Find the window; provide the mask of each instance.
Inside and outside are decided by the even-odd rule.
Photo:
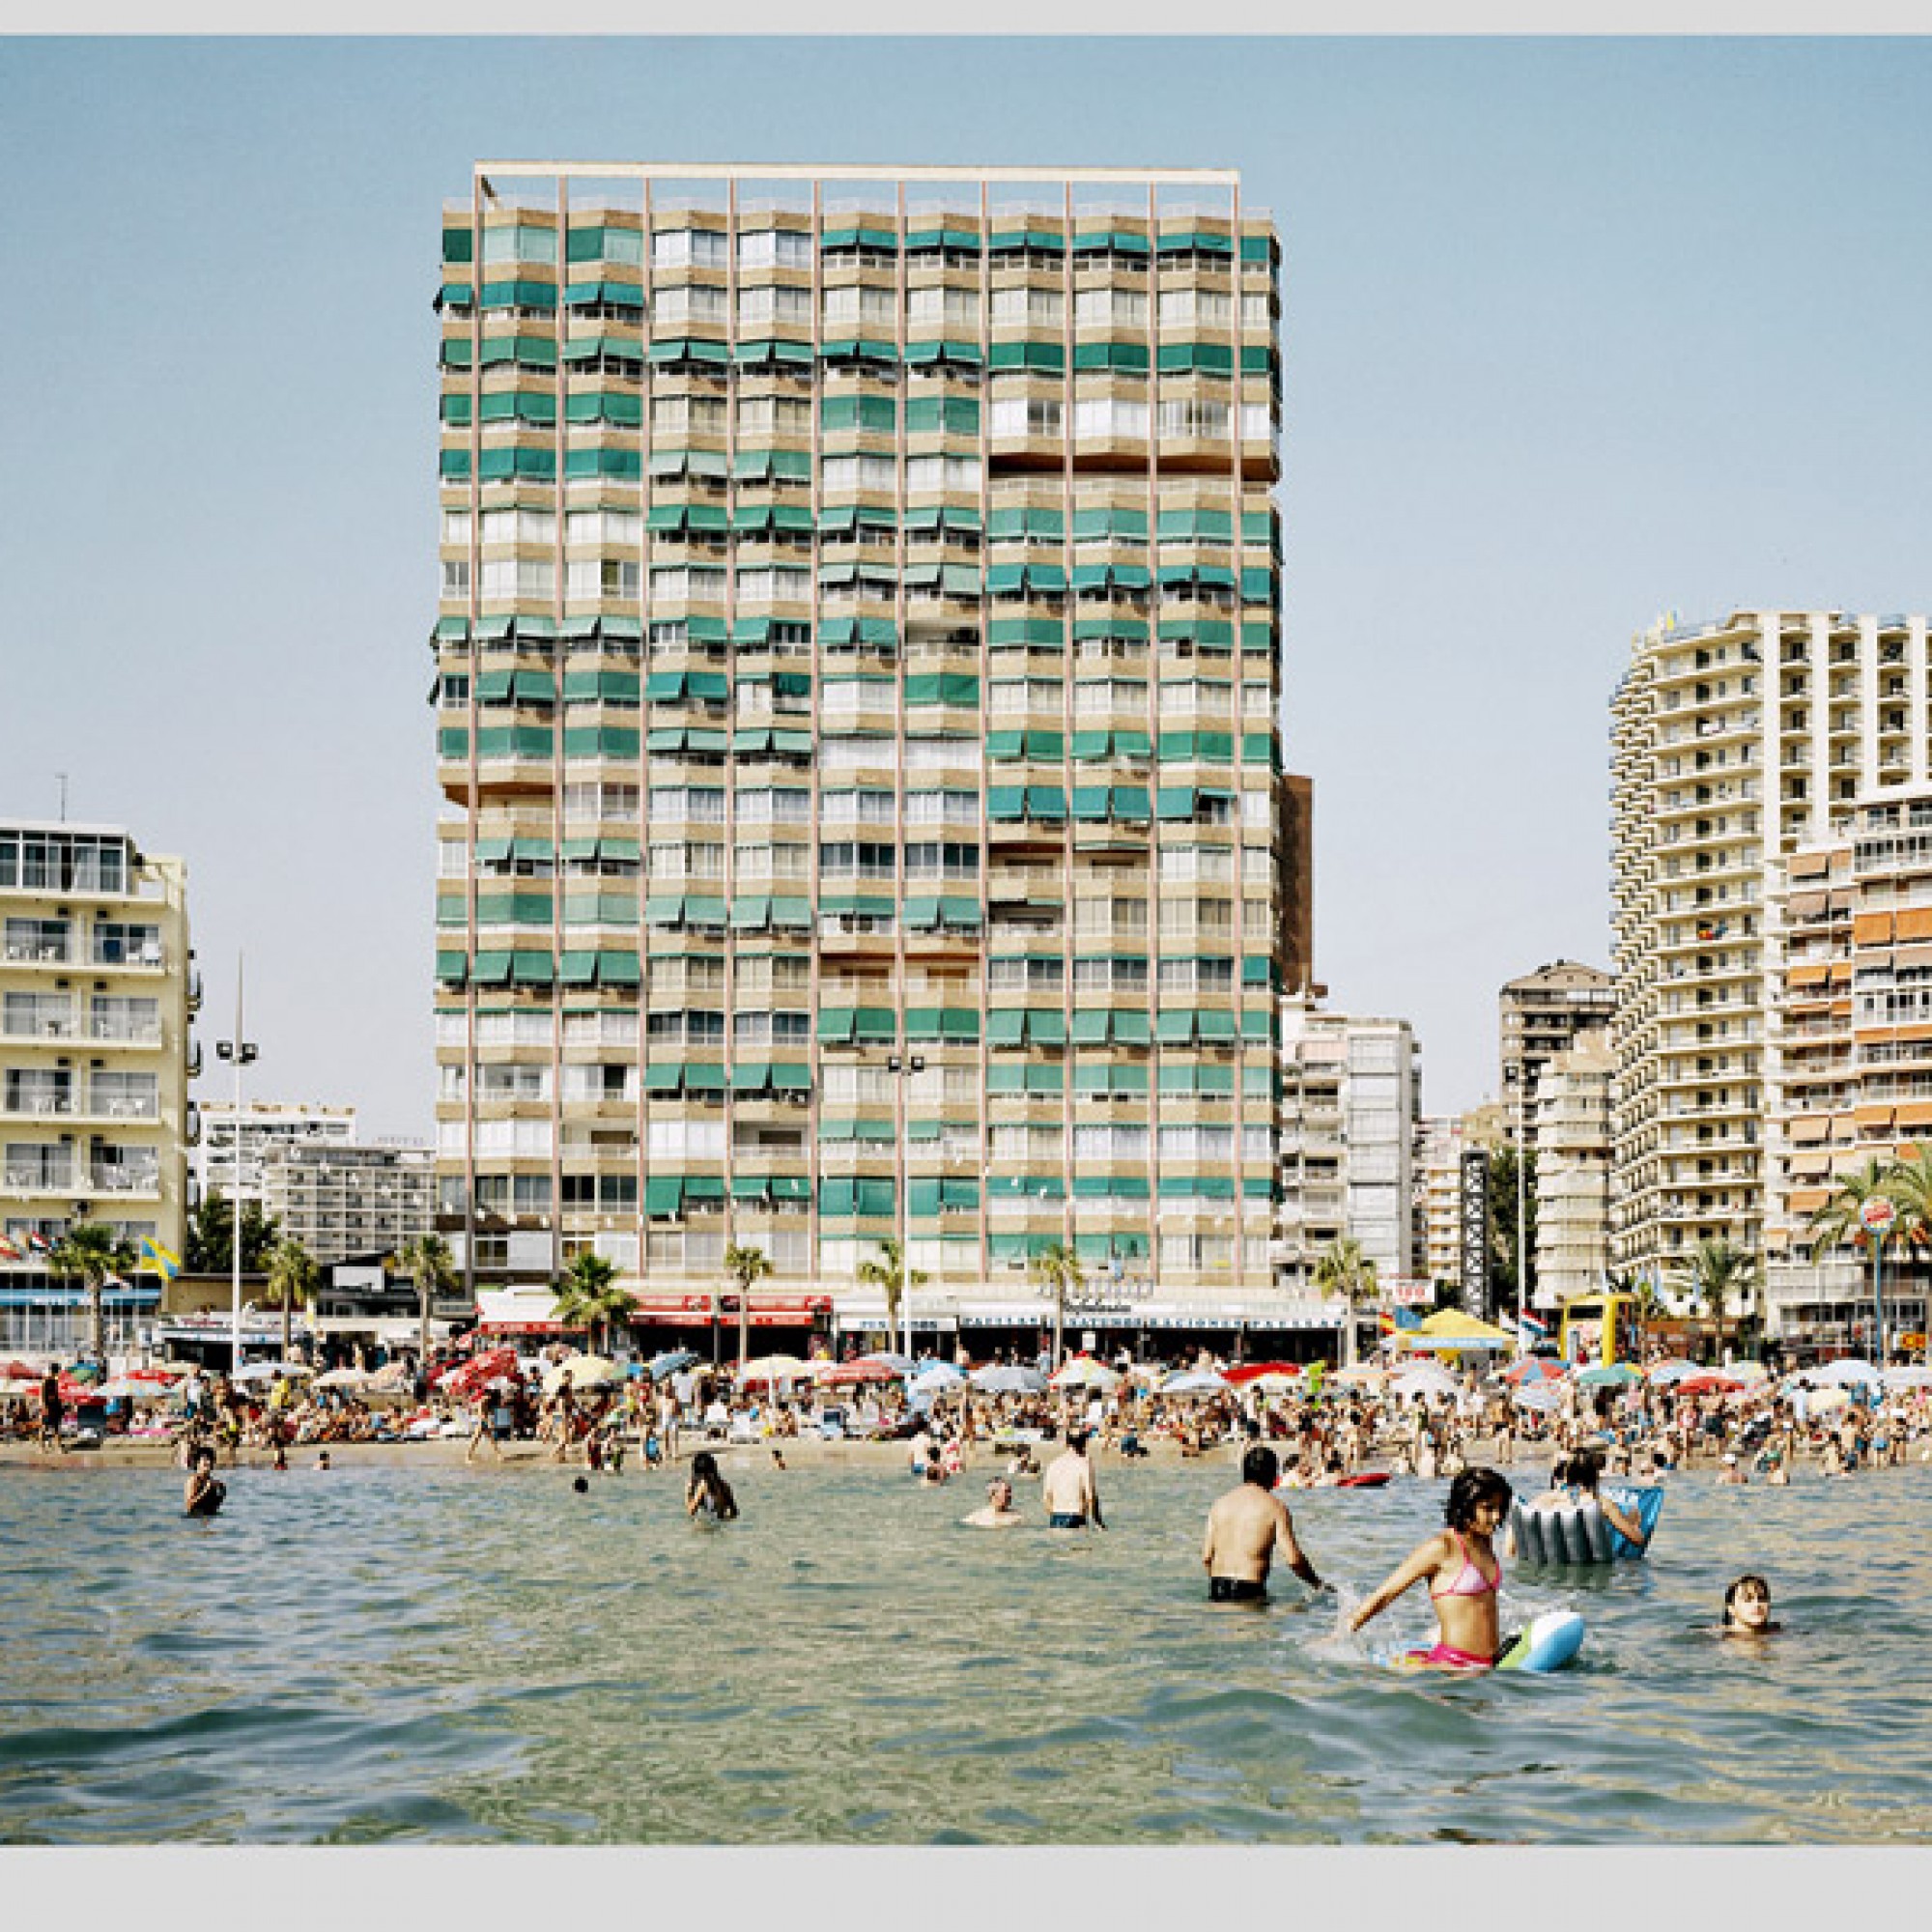
[[[444,559],[440,566],[440,598],[444,601],[468,601],[471,576],[469,559],[457,560]]]
[[[722,230],[690,227],[658,229],[652,236],[652,266],[654,270],[688,268],[725,268],[727,259],[727,238]]]
[[[893,288],[861,285],[829,289],[825,292],[823,304],[824,322],[827,330],[854,327],[864,324],[879,324],[890,336],[896,322],[896,297]]]
[[[1181,289],[1163,292],[1158,299],[1158,324],[1162,329],[1196,327],[1226,328],[1233,325],[1233,301],[1228,294],[1200,290]]]
[[[635,822],[639,816],[639,790],[635,786],[595,782],[566,784],[563,794],[563,813],[566,820],[606,819],[620,822]]]
[[[738,598],[741,603],[767,603],[777,601],[804,601],[810,597],[811,574],[808,568],[785,566],[739,568],[735,579]]]
[[[1061,433],[1064,413],[1061,402],[1056,399],[1032,396],[995,398],[990,407],[989,431],[994,440],[1027,437],[1058,437]]]
[[[721,567],[669,566],[650,571],[650,595],[654,602],[670,602],[688,600],[722,601],[725,593],[725,571]]]
[[[639,543],[642,533],[642,516],[637,511],[602,508],[567,511],[564,521],[565,542],[570,545],[605,544],[614,546]]]
[[[482,261],[487,264],[521,261],[554,264],[557,258],[557,239],[554,229],[523,224],[487,226],[483,233]]]
[[[943,492],[978,492],[980,486],[981,467],[977,457],[932,455],[908,457],[904,466],[906,490],[909,495]]]
[[[779,268],[808,270],[811,267],[812,240],[809,233],[786,229],[771,229],[740,234],[738,241],[738,265],[741,270]]]
[[[905,795],[905,823],[909,826],[948,824],[968,827],[978,826],[980,795],[977,791],[951,789],[909,790]]]
[[[1064,299],[1061,292],[1030,287],[996,289],[992,294],[991,315],[994,325],[1009,324],[1060,327],[1064,321]]]
[[[1230,410],[1228,404],[1192,398],[1162,401],[1159,411],[1159,433],[1163,438],[1224,439],[1230,434]]]
[[[635,558],[589,558],[570,560],[566,573],[566,597],[573,600],[591,600],[611,597],[633,602],[639,596],[641,585],[641,567]]]
[[[968,336],[977,336],[979,325],[979,297],[976,291],[946,287],[924,287],[908,290],[907,298],[907,323],[923,330],[938,329]]]
[[[757,285],[741,289],[738,294],[737,312],[740,328],[764,326],[779,322],[810,324],[811,317],[811,293],[809,287]]]
[[[1147,298],[1144,292],[1103,288],[1076,292],[1074,312],[1076,327],[1097,328],[1145,327],[1147,319]]]
[[[741,397],[738,404],[737,426],[740,439],[783,435],[806,438],[810,432],[810,404],[809,399],[775,395],[750,395]]]
[[[441,514],[440,541],[445,545],[467,546],[469,541],[471,523],[470,513],[467,510],[444,510]]]
[[[1147,403],[1111,397],[1090,398],[1076,398],[1073,408],[1073,433],[1076,440],[1146,440],[1149,432],[1149,412]],[[1163,404],[1163,416],[1170,406]]]
[[[654,438],[675,437],[694,432],[723,435],[726,426],[726,405],[722,397],[671,395],[652,398],[651,425]]]
[[[863,489],[893,491],[896,480],[895,465],[893,457],[882,455],[829,456],[820,464],[823,492],[829,495]]]
[[[479,578],[480,596],[485,600],[552,599],[555,588],[555,564],[548,559],[513,557],[485,559],[480,565]]]

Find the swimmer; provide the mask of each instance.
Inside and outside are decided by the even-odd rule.
[[[590,1487],[587,1477],[580,1475],[574,1479],[572,1487],[575,1492],[579,1494],[587,1494]]]
[[[1256,1444],[1243,1455],[1241,1484],[1217,1499],[1208,1512],[1202,1560],[1208,1573],[1210,1603],[1265,1603],[1266,1582],[1273,1556],[1278,1549],[1291,1570],[1314,1592],[1327,1588],[1296,1542],[1291,1513],[1276,1492],[1279,1464],[1274,1450]]]
[[[185,1489],[184,1505],[185,1514],[191,1517],[212,1517],[219,1511],[225,1498],[226,1488],[214,1475],[216,1457],[213,1448],[203,1447],[194,1452]]]
[[[320,1452],[315,1467],[318,1472],[328,1472],[333,1467],[328,1451],[325,1449]]]
[[[962,1520],[964,1525],[980,1528],[1005,1528],[1020,1525],[1025,1520],[1013,1506],[1014,1492],[1011,1483],[1005,1478],[995,1478],[987,1487],[988,1503]]]
[[[1719,1634],[1723,1635],[1756,1637],[1778,1632],[1783,1626],[1771,1618],[1771,1595],[1767,1579],[1755,1574],[1747,1574],[1734,1580],[1726,1589]]]
[[[778,1470],[784,1471],[787,1467],[782,1453],[777,1446],[773,1446],[770,1451],[773,1462]]]
[[[1736,1452],[1728,1450],[1722,1453],[1720,1472],[1718,1479],[1721,1485],[1745,1486],[1749,1480]]]
[[[1085,1527],[1090,1520],[1095,1527],[1105,1529],[1092,1468],[1085,1452],[1088,1438],[1086,1432],[1077,1429],[1067,1432],[1065,1450],[1046,1466],[1042,1480],[1042,1499],[1049,1513],[1049,1528],[1069,1529]]]
[[[921,1474],[921,1479],[924,1485],[934,1486],[942,1484],[949,1480],[947,1471],[943,1463],[940,1449],[935,1445],[929,1445],[926,1452],[925,1459]]]
[[[713,1522],[734,1520],[740,1515],[731,1489],[720,1473],[715,1457],[709,1451],[701,1451],[694,1457],[687,1488],[686,1504],[688,1517]]]
[[[1427,1540],[1365,1601],[1350,1622],[1355,1632],[1426,1577],[1439,1630],[1438,1641],[1427,1651],[1410,1651],[1406,1661],[1410,1666],[1469,1670],[1490,1670],[1502,1650],[1498,1602],[1503,1568],[1492,1541],[1504,1520],[1513,1495],[1509,1483],[1493,1470],[1480,1467],[1465,1470],[1453,1480],[1445,1507],[1446,1530]]]

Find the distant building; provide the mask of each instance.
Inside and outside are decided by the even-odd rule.
[[[1578,1034],[1575,1045],[1546,1062],[1537,1079],[1534,1125],[1536,1209],[1532,1286],[1535,1306],[1553,1310],[1571,1296],[1601,1292],[1608,1265],[1608,1209],[1610,1149],[1610,1095],[1614,1058],[1606,1027]]]
[[[263,1207],[286,1236],[298,1240],[319,1263],[329,1264],[362,1258],[397,1255],[409,1242],[434,1231],[436,1192],[433,1151],[428,1147],[362,1146],[324,1138],[276,1144],[266,1149],[261,1163]]]
[[[1322,1251],[1340,1236],[1354,1238],[1383,1280],[1414,1277],[1418,1251],[1413,1203],[1420,1084],[1418,1051],[1408,1021],[1325,1012],[1306,999],[1289,998],[1282,1006],[1283,1137],[1281,1251],[1283,1282],[1291,1293],[1313,1294],[1312,1271]]]
[[[1417,1159],[1417,1190],[1424,1275],[1431,1281],[1460,1290],[1463,1278],[1462,1257],[1461,1167],[1464,1144],[1463,1124],[1457,1118],[1430,1117],[1421,1122]]]
[[[1615,1009],[1614,980],[1607,971],[1561,958],[1506,983],[1499,995],[1501,1099],[1511,1122],[1510,1137],[1515,1141],[1520,1108],[1525,1143],[1533,1150],[1537,1144],[1537,1080],[1543,1068],[1556,1056],[1568,1050],[1580,1032],[1608,1025]]]
[[[0,1348],[71,1353],[86,1334],[81,1291],[47,1276],[44,1255],[79,1220],[101,1222],[132,1244],[148,1236],[179,1253],[185,1215],[185,1147],[195,1129],[186,1091],[198,1058],[188,1034],[201,993],[188,941],[185,865],[178,859],[145,856],[123,828],[15,820],[0,824]],[[141,1273],[106,1293],[107,1333],[110,1350],[129,1334],[135,1312],[157,1299],[157,1277]]]
[[[357,1143],[356,1112],[354,1107],[256,1100],[245,1100],[240,1112],[240,1182],[242,1200],[260,1200],[264,1188],[264,1160],[273,1151],[295,1146],[352,1146]],[[205,1134],[192,1161],[197,1195],[204,1198],[213,1187],[233,1198],[237,1184],[237,1115],[233,1100],[205,1100],[201,1107]]]
[[[1870,1264],[1865,1252],[1847,1242],[1815,1257],[1808,1226],[1846,1174],[1932,1149],[1932,788],[1856,806],[1772,871],[1767,923],[1771,1019],[1767,1047],[1765,1271],[1767,1325],[1776,1333],[1820,1344],[1869,1350],[1874,1313]],[[1889,1333],[1923,1329],[1927,1313],[1922,1273],[1915,1266],[1883,1286]]]

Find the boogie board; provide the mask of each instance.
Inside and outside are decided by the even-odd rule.
[[[1560,1669],[1574,1661],[1580,1647],[1585,1628],[1582,1618],[1574,1612],[1550,1611],[1534,1616],[1521,1631],[1506,1638],[1504,1651],[1493,1665],[1494,1669],[1546,1673]],[[1456,1675],[1466,1674],[1450,1667],[1427,1664],[1424,1651],[1406,1648],[1376,1653],[1376,1661],[1391,1669],[1406,1672],[1427,1671],[1433,1674]]]
[[[1346,1477],[1333,1486],[1341,1489],[1374,1489],[1385,1486],[1390,1479],[1388,1472],[1363,1472]]]

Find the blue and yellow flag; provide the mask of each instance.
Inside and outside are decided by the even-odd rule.
[[[170,1283],[181,1270],[183,1264],[179,1256],[150,1237],[142,1237],[139,1246],[139,1261],[135,1271],[156,1273]]]

